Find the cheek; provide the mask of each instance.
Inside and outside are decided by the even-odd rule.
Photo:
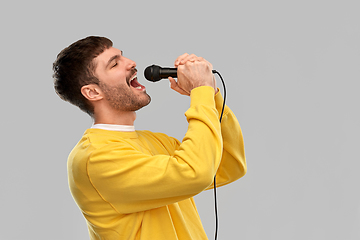
[[[108,85],[113,87],[121,85],[127,85],[126,76],[122,73],[115,73],[113,74],[109,74],[105,80]]]
[[[121,72],[116,75],[114,80],[118,83],[122,83],[126,84],[127,82],[127,77],[125,73],[123,72]]]

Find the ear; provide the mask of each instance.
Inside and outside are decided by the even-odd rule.
[[[81,92],[83,96],[91,102],[96,101],[103,99],[102,93],[100,87],[98,85],[94,84],[88,84],[90,85],[86,85],[81,88]]]

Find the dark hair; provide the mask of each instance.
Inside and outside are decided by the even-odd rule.
[[[56,92],[60,98],[71,103],[90,115],[93,116],[94,112],[93,106],[89,102],[81,93],[81,89],[84,85],[93,84],[99,84],[99,80],[94,75],[96,65],[93,60],[95,58],[100,54],[113,45],[112,41],[105,37],[89,36],[74,43],[64,49],[57,55],[57,59],[53,64],[53,71],[54,87]]]

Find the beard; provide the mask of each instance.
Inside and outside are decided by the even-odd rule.
[[[144,91],[138,96],[134,94],[129,85],[124,84],[120,84],[115,87],[111,87],[106,84],[100,82],[99,86],[100,86],[104,94],[106,99],[109,103],[111,107],[117,110],[124,111],[136,111],[149,104],[152,98]]]

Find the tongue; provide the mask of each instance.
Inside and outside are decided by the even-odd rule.
[[[139,84],[139,83],[136,78],[135,79],[130,82],[132,83],[130,83],[132,87],[133,87],[135,88],[143,85]]]

